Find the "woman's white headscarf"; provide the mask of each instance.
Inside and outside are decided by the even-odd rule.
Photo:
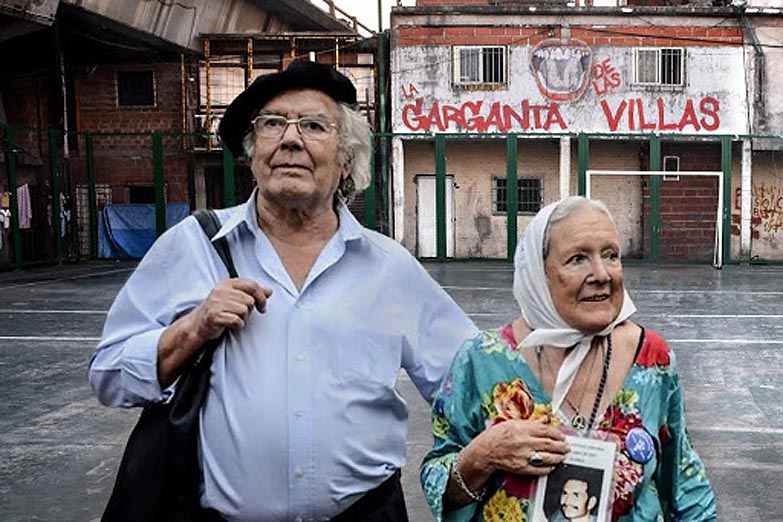
[[[599,333],[587,335],[568,325],[558,313],[552,299],[547,277],[545,273],[543,256],[545,231],[551,215],[560,202],[560,200],[541,209],[525,229],[519,242],[515,255],[514,264],[515,268],[513,290],[514,295],[520,306],[523,318],[532,331],[519,343],[519,347],[546,345],[563,348],[577,346],[564,360],[558,373],[552,396],[552,406],[554,411],[558,411],[576,376],[581,364],[589,352],[593,338],[597,336],[605,336],[612,332],[616,325],[627,319],[637,310],[625,289],[622,308],[615,320]]]

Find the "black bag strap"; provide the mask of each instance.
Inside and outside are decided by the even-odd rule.
[[[192,214],[198,221],[207,236],[211,240],[217,233],[221,227],[221,223],[213,209],[199,209]],[[238,276],[233,261],[229,246],[224,236],[219,239],[211,242],[226,267],[231,278],[237,278]]]
[[[217,338],[209,341],[199,350],[194,358],[185,368],[178,384],[177,389],[171,401],[171,408],[169,414],[169,419],[174,428],[184,432],[197,426],[198,414],[207,394],[211,363],[214,352],[222,343],[225,337],[225,332]],[[210,240],[220,229],[221,224],[214,210],[208,209],[200,209],[193,214]],[[223,237],[211,242],[223,261],[232,279],[238,277],[227,240]]]

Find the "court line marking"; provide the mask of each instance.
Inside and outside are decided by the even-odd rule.
[[[16,288],[61,282],[64,281],[87,278],[116,273],[127,272],[132,272],[136,268],[123,268],[117,269],[99,272],[95,272],[62,278],[54,278],[50,279],[26,282],[26,283],[11,284],[3,285],[4,289]]]
[[[783,435],[783,428],[761,427],[743,427],[721,426],[698,426],[688,425],[688,432],[702,432],[725,433],[748,434],[746,433],[759,434]]]
[[[660,314],[658,315],[651,315],[648,317],[660,317],[683,318],[722,318],[726,319],[741,318],[759,318],[776,319],[783,318],[783,314],[714,314],[716,315],[708,314]]]
[[[669,343],[680,343],[703,344],[709,343],[714,344],[760,344],[783,345],[783,340],[772,340],[750,339],[665,339]]]
[[[709,319],[713,318],[732,319],[748,318],[751,319],[779,319],[783,318],[783,314],[717,314],[713,315],[709,314],[642,314],[646,318],[704,318]],[[507,316],[509,312],[465,312],[470,316]],[[515,313],[513,311],[509,313]]]
[[[99,337],[62,337],[40,336],[0,336],[0,340],[11,341],[61,341],[65,342],[80,341],[96,342],[102,339]]]
[[[721,295],[725,294],[736,295],[748,295],[752,296],[763,295],[771,295],[769,296],[783,295],[783,291],[743,291],[721,290],[714,290],[707,289],[703,290],[629,290],[629,294],[632,296],[639,294],[665,294],[669,295],[682,294],[694,294],[701,295],[710,294]],[[512,293],[513,290],[509,287],[471,287],[448,285],[442,285],[443,289],[450,290],[479,291],[505,291]]]
[[[94,314],[99,315],[106,315],[109,310],[43,310],[21,309],[0,309],[0,314],[83,314],[90,315]]]

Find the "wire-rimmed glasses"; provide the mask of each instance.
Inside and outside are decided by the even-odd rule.
[[[313,116],[307,116],[296,119],[289,119],[281,115],[265,114],[257,117],[252,121],[256,134],[262,138],[273,139],[278,139],[282,137],[289,125],[294,124],[302,138],[306,140],[316,141],[325,139],[330,135],[332,128],[338,128],[336,124],[324,118]]]

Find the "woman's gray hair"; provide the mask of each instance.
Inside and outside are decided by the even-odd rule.
[[[343,103],[337,103],[340,109],[339,124],[339,140],[337,161],[340,165],[345,166],[351,164],[352,168],[348,176],[340,181],[338,188],[338,195],[347,202],[351,201],[355,195],[368,187],[371,182],[370,162],[371,146],[371,130],[367,119],[358,111]],[[255,145],[254,130],[252,125],[243,139],[243,148],[248,159],[252,159]]]
[[[567,218],[576,212],[588,208],[592,208],[598,210],[607,216],[616,231],[617,229],[616,224],[609,209],[602,201],[590,199],[583,196],[570,196],[560,201],[551,213],[546,225],[543,238],[543,259],[546,260],[549,252],[550,242],[550,231],[552,226]]]

